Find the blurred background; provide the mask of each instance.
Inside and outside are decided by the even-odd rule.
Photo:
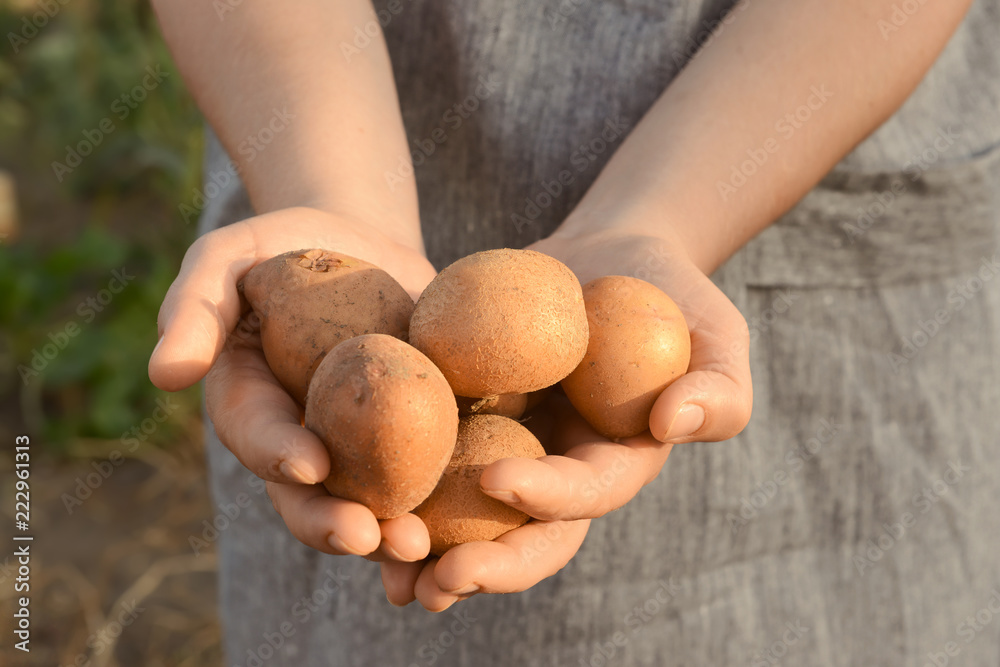
[[[199,388],[169,395],[154,388],[146,376],[146,363],[157,338],[155,320],[159,305],[195,232],[202,145],[201,119],[170,59],[148,3],[128,0],[0,0],[0,267],[0,487],[3,544],[10,545],[14,528],[14,438],[25,433],[31,440],[31,654],[24,654],[11,646],[17,565],[10,546],[0,548],[0,665],[220,665],[222,660],[215,610],[215,563],[202,446]]]

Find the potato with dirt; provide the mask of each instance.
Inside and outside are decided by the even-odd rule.
[[[336,252],[320,249],[308,249],[284,253],[259,264],[249,271],[242,281],[242,292],[260,320],[261,346],[269,367],[283,387],[301,404],[305,404],[310,379],[325,355],[339,343],[359,335],[377,333],[390,335],[405,341],[414,304],[404,288],[387,273],[373,264]]]
[[[337,346],[323,359],[312,378],[305,410],[305,425],[320,437],[331,457],[331,472],[323,484],[332,495],[361,503],[370,509],[378,519],[394,518],[414,509],[431,494],[454,452],[459,418],[455,399],[442,373],[419,351],[394,337],[382,334],[357,336]]]

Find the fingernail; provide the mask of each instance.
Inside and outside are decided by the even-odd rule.
[[[152,357],[155,356],[162,343],[164,339],[164,335],[161,335],[150,356]]]
[[[475,593],[479,591],[480,587],[474,583],[470,583],[470,584],[462,588],[451,591],[445,591],[453,595],[459,596],[464,595],[470,595]]]
[[[392,605],[396,607],[404,607],[408,605],[409,603],[398,604],[391,599],[387,593],[386,597],[387,601]]]
[[[520,498],[515,492],[508,490],[499,490],[483,489],[484,493],[496,499],[509,504],[511,503],[518,504],[521,502]]]
[[[401,556],[397,550],[392,547],[393,546],[383,539],[383,540],[380,546],[384,554],[390,559],[403,562],[410,562],[411,559],[406,559]]]
[[[315,475],[311,475],[304,471],[288,460],[284,460],[279,465],[279,471],[287,478],[302,484],[316,484]]]
[[[452,598],[447,601],[447,603],[442,606],[434,607],[434,608],[424,605],[425,609],[433,613],[442,613],[448,609],[461,599],[456,596],[452,596]]]
[[[700,405],[693,404],[683,404],[669,427],[664,435],[660,440],[665,441],[689,436],[697,431],[703,426],[705,419],[705,414],[704,410]]]
[[[348,553],[358,555],[364,555],[362,552],[348,545],[335,533],[331,533],[327,539],[328,544],[334,549],[344,553]]]

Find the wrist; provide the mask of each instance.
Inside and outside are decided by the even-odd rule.
[[[414,212],[395,211],[382,206],[353,202],[330,198],[317,197],[305,200],[300,206],[316,211],[346,223],[358,231],[363,229],[381,235],[388,242],[407,247],[426,257],[418,213]]]
[[[362,245],[376,251],[374,256],[378,256],[379,252],[395,252],[399,250],[414,252],[426,260],[426,255],[420,234],[419,222],[374,217],[370,212],[338,203],[316,201],[306,201],[266,212],[258,212],[257,218],[282,221],[279,228],[290,238],[303,237],[315,239],[311,242],[317,247],[336,249],[341,242],[350,245],[358,240],[363,241]],[[369,256],[355,255],[363,259],[373,261]]]
[[[339,164],[310,164],[310,158],[300,160],[293,165],[273,153],[268,162],[262,157],[242,174],[251,201],[257,214],[293,208],[304,208],[314,210],[354,224],[362,224],[383,234],[394,242],[424,253],[415,182],[406,182],[391,189],[382,178],[367,177],[363,168],[356,174],[346,174]]]
[[[661,247],[670,247],[672,255],[686,259],[707,275],[719,267],[737,248],[717,226],[706,221],[702,215],[672,206],[664,197],[623,197],[610,201],[600,201],[589,193],[552,236],[567,239],[584,236],[610,241],[627,236],[647,238]]]
[[[670,249],[671,255],[697,264],[691,241],[682,234],[671,215],[650,205],[634,202],[618,202],[608,205],[592,205],[583,201],[552,234],[552,238],[572,243],[578,243],[585,239],[591,244],[614,243],[628,238],[643,239],[656,246]]]

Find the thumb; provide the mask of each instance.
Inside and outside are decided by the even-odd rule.
[[[731,438],[744,429],[751,416],[753,396],[749,362],[749,333],[745,319],[721,292],[716,292],[721,301],[714,300],[716,305],[703,312],[691,329],[692,352],[688,372],[666,388],[654,403],[649,422],[651,434],[663,442],[718,441]]]
[[[158,319],[159,341],[150,358],[148,372],[152,383],[165,391],[177,391],[198,382],[208,371],[222,350],[229,332],[235,327],[241,312],[237,283],[254,264],[254,253],[238,223],[211,233],[197,240],[186,253],[178,276],[169,289],[160,308]]]

